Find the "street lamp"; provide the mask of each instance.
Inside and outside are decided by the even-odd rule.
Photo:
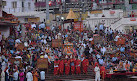
[[[61,17],[61,21],[62,23],[61,28],[63,32],[64,24],[64,17]],[[62,27],[62,25],[63,25],[63,26]]]

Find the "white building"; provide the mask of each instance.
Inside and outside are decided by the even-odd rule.
[[[5,12],[10,13],[14,13],[23,12],[34,11],[35,10],[34,1],[35,0],[3,0],[6,1],[6,5],[3,9]]]
[[[88,26],[90,26],[93,31],[96,25],[97,27],[100,23],[104,23],[105,28],[106,27],[109,27],[113,29],[114,31],[115,29],[118,30],[122,31],[122,30],[126,32],[130,30],[132,26],[133,28],[134,26],[135,31],[137,28],[137,17],[130,17],[126,14],[131,14],[131,11],[130,13],[128,12],[129,13],[122,11],[124,10],[117,9],[119,10],[115,10],[109,9],[111,10],[97,10],[89,12],[88,15],[89,16],[85,21],[84,19],[84,23]],[[135,10],[134,12],[136,14],[137,14]]]
[[[18,17],[18,19],[20,22],[21,23],[36,22],[40,22],[44,21],[45,18],[46,20],[46,14],[43,12],[41,12],[35,11],[35,0],[3,0],[6,1],[6,6],[4,6],[3,11],[4,11],[11,14],[16,15],[14,16]]]

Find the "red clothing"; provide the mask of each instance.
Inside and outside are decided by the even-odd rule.
[[[71,74],[74,74],[75,72],[75,59],[71,59]]]
[[[57,75],[59,70],[59,61],[60,63],[59,59],[57,62],[55,59],[54,64],[54,75]]]
[[[65,60],[65,74],[68,75],[70,71],[70,60]]]
[[[94,67],[95,69],[96,65],[99,66],[98,62],[95,62]]]
[[[89,63],[88,59],[84,59],[82,63],[83,73],[85,73],[86,75],[87,71],[87,70]]]
[[[61,60],[59,64],[59,73],[62,74],[63,74],[64,68],[64,60]]]
[[[76,74],[80,74],[81,72],[80,68],[81,64],[81,60],[77,59],[75,62],[76,68]]]
[[[101,66],[100,69],[101,74],[103,79],[104,79],[106,74],[106,70],[104,66]]]

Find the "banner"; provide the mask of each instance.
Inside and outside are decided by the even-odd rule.
[[[40,69],[48,69],[48,59],[46,58],[41,58],[37,60],[37,68]]]
[[[62,40],[60,39],[53,39],[52,42],[52,47],[54,48],[58,47],[62,47]]]
[[[83,32],[83,23],[81,22],[74,22],[74,30],[77,30],[81,32],[82,30]]]
[[[110,11],[110,14],[115,14],[115,11]]]
[[[102,10],[99,10],[95,11],[91,11],[91,14],[102,14],[103,13]]]
[[[136,21],[136,18],[130,18],[130,21]]]

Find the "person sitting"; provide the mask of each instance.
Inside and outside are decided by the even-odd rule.
[[[113,68],[111,67],[109,71],[110,74],[113,74]]]
[[[137,72],[137,63],[136,63],[133,69],[133,72]]]

